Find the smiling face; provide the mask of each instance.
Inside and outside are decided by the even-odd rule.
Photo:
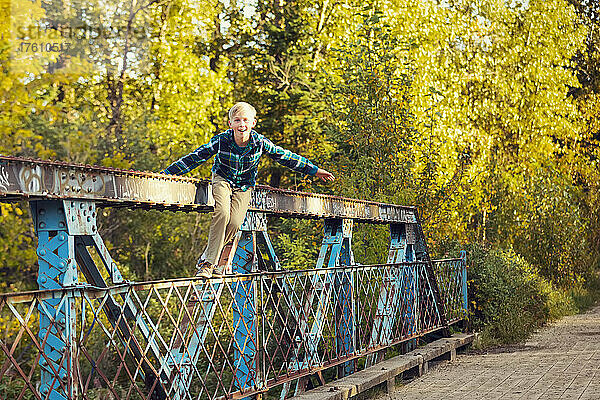
[[[248,137],[251,130],[255,127],[256,123],[255,113],[250,110],[242,108],[233,114],[228,121],[229,127],[233,130],[235,135],[239,137]]]

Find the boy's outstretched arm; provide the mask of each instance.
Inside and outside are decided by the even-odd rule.
[[[268,139],[264,137],[264,148],[266,152],[272,159],[285,166],[295,171],[320,178],[325,181],[332,181],[336,178],[330,173],[323,169],[319,168],[306,158],[274,144]]]
[[[212,156],[216,154],[218,147],[219,135],[212,137],[209,143],[205,144],[174,162],[162,171],[160,173],[175,175],[182,175],[193,170]]]

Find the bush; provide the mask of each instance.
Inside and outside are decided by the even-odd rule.
[[[487,345],[518,342],[525,339],[535,330],[547,322],[565,315],[577,312],[573,299],[565,292],[557,289],[521,257],[511,249],[495,249],[489,250],[480,245],[472,245],[468,251],[469,277],[469,297],[471,304],[471,321],[474,329],[482,332],[482,344]]]

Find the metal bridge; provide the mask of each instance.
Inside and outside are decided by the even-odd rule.
[[[226,278],[205,280],[192,278],[139,283],[127,281],[112,258],[96,226],[98,207],[116,207],[203,212],[213,210],[210,181],[150,173],[0,156],[0,201],[29,201],[38,243],[38,291],[0,295],[0,399],[197,399],[248,398],[266,395],[283,399],[304,390],[310,379],[322,384],[326,379],[345,376],[381,360],[386,349],[436,331],[446,332],[451,324],[466,318],[467,294],[465,253],[455,259],[431,260],[416,208],[258,186],[245,221],[234,242],[225,248],[220,262],[228,268]],[[267,230],[268,215],[324,220],[324,235],[314,269],[307,270],[282,269]],[[355,263],[352,248],[353,223],[388,224],[390,231],[389,254],[385,265],[360,265]]]

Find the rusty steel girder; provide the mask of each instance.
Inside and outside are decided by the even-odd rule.
[[[110,207],[119,207],[207,212],[211,210],[214,204],[210,181],[163,174],[42,160],[37,160],[6,156],[0,156],[0,201],[9,201],[43,199],[77,199],[95,201],[99,206]],[[417,208],[333,196],[280,189],[267,186],[257,185],[254,191],[250,210],[264,213],[297,218],[341,218],[374,223],[417,223]]]

